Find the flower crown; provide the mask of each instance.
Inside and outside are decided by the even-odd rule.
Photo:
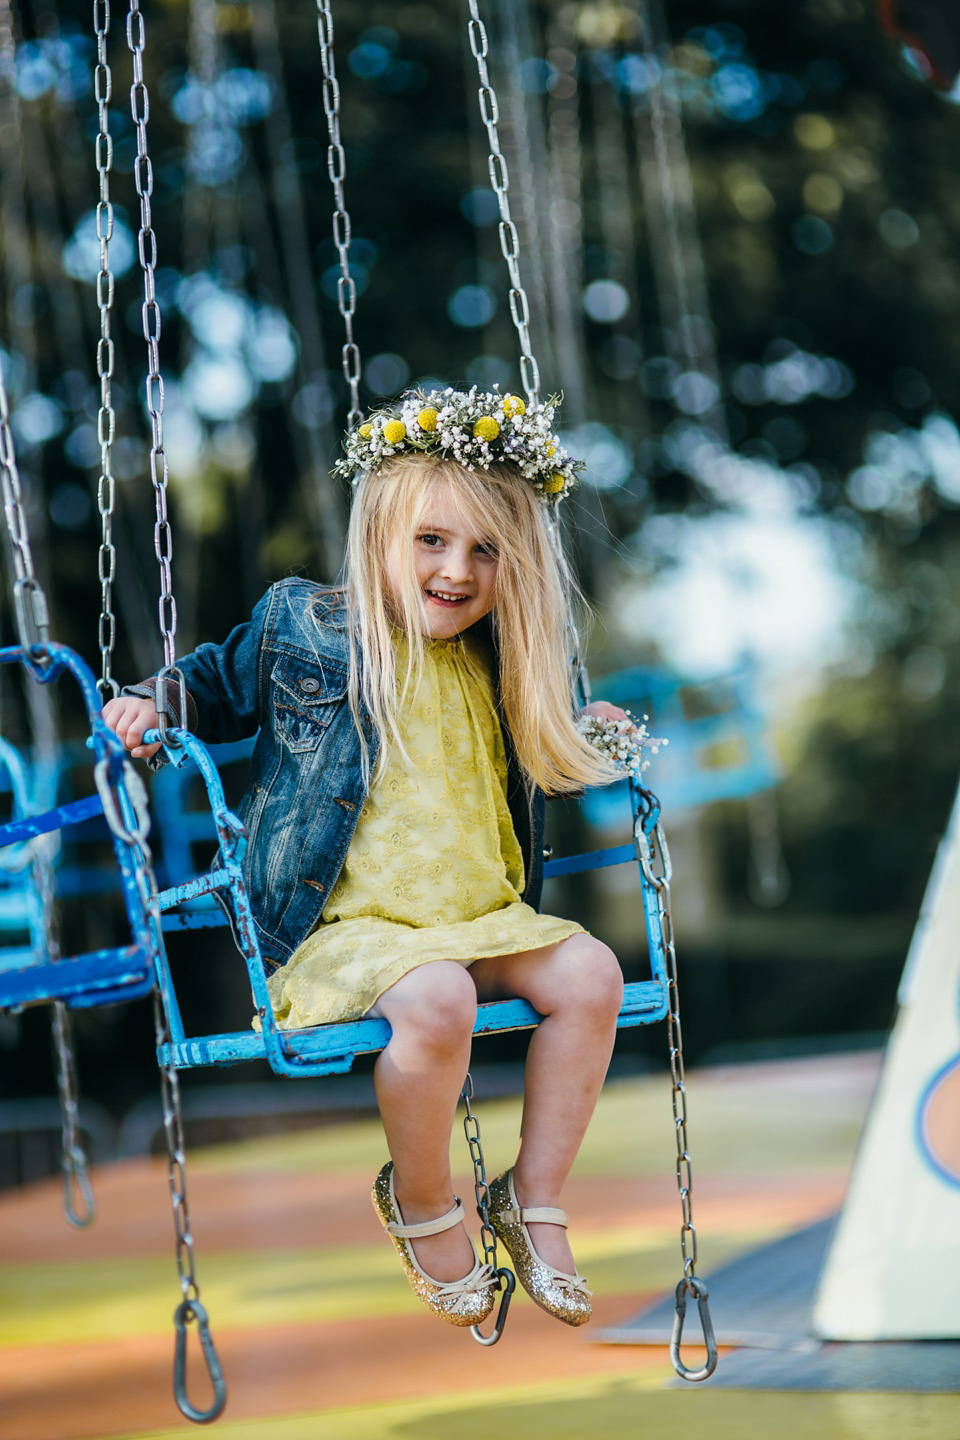
[[[529,408],[521,397],[509,393],[501,395],[498,390],[483,392],[474,387],[467,393],[448,388],[440,392],[410,392],[395,406],[375,412],[345,438],[345,457],[334,466],[334,473],[356,483],[362,472],[376,471],[387,458],[404,453],[421,453],[453,459],[470,470],[487,469],[496,462],[514,465],[546,504],[558,502],[575,485],[585,462],[572,459],[552,430],[559,397]]]

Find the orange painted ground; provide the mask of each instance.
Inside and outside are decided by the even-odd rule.
[[[596,1291],[596,1322],[584,1332],[567,1329],[519,1298],[502,1344],[487,1351],[419,1309],[381,1232],[366,1195],[383,1150],[376,1122],[207,1151],[191,1160],[189,1182],[200,1282],[230,1390],[228,1419],[277,1417],[490,1387],[491,1392],[588,1376],[665,1373],[665,1349],[591,1344],[590,1331],[622,1322],[662,1294],[679,1276],[679,1208],[673,1172],[669,1088],[664,1080],[609,1087],[565,1200]],[[177,1429],[179,1418],[171,1399],[172,1313],[178,1297],[164,1162],[136,1161],[110,1166],[94,1176],[99,1218],[90,1232],[71,1231],[61,1218],[58,1186],[51,1182],[0,1197],[0,1256],[5,1268],[0,1315],[0,1407],[2,1440],[95,1440]],[[877,1058],[848,1057],[814,1073],[810,1065],[707,1073],[697,1078],[703,1134],[695,1194],[702,1269],[837,1209]],[[515,1103],[489,1107],[485,1132],[497,1149],[516,1121]],[[829,1144],[811,1145],[811,1134],[831,1125]],[[656,1139],[641,1138],[656,1115]],[[329,1267],[336,1281],[320,1294]]]

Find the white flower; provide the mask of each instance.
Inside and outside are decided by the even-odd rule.
[[[590,746],[611,761],[626,774],[637,778],[649,767],[649,760],[644,757],[644,750],[657,755],[660,746],[669,744],[665,738],[649,736],[645,723],[636,724],[627,710],[627,719],[607,719],[591,714],[581,716],[576,723],[577,730]]]

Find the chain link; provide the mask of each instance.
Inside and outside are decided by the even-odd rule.
[[[692,1203],[693,1175],[687,1132],[687,1104],[675,939],[671,906],[672,865],[664,833],[659,823],[654,823],[649,836],[643,826],[643,815],[637,814],[634,831],[638,857],[645,877],[655,890],[660,937],[666,966],[668,1042],[672,1085],[672,1100],[677,1153],[676,1176],[681,1208],[680,1246],[683,1265],[683,1275],[676,1289],[676,1316],[670,1357],[678,1374],[687,1380],[703,1380],[713,1373],[717,1363],[716,1345],[709,1313],[707,1285],[695,1274],[698,1255]],[[707,1354],[705,1365],[698,1371],[689,1370],[680,1357],[680,1343],[688,1294],[697,1299]]]
[[[86,1228],[95,1221],[96,1209],[88,1169],[87,1157],[81,1143],[78,1105],[76,1073],[68,1010],[63,1002],[55,1001],[52,1012],[52,1034],[55,1053],[57,1081],[62,1123],[62,1147],[61,1160],[64,1212],[69,1223],[78,1228]]]
[[[686,1092],[675,941],[671,905],[670,884],[672,877],[672,867],[665,837],[658,822],[648,839],[650,860],[644,871],[655,888],[660,935],[666,964],[668,1042],[672,1087],[672,1099],[677,1151],[676,1174],[681,1203],[682,1221],[680,1237],[684,1277],[694,1277],[697,1258],[697,1244],[692,1212],[692,1166],[688,1145]]]
[[[498,1267],[497,1238],[489,1218],[489,1189],[486,1177],[479,1122],[472,1110],[471,1103],[474,1093],[472,1078],[468,1071],[461,1094],[466,1112],[463,1124],[473,1166],[477,1212],[481,1222],[481,1238],[485,1262],[497,1277],[501,1298],[494,1330],[489,1336],[484,1336],[476,1325],[471,1327],[471,1335],[482,1345],[488,1347],[497,1343],[502,1334],[516,1282],[514,1273],[506,1266]]]
[[[107,39],[111,24],[110,0],[94,0],[93,8],[97,47],[97,60],[94,72],[94,92],[98,107],[99,127],[95,142],[95,157],[99,183],[99,197],[95,214],[100,253],[100,266],[96,283],[96,295],[100,318],[100,337],[96,351],[96,363],[100,386],[100,408],[98,414],[97,431],[101,454],[101,464],[97,495],[98,510],[101,518],[101,541],[98,560],[98,573],[101,589],[101,613],[99,619],[98,637],[101,656],[101,678],[96,684],[102,700],[117,696],[120,690],[112,675],[112,662],[116,636],[116,621],[112,606],[112,591],[116,570],[116,553],[112,536],[112,522],[115,499],[115,482],[112,472],[112,447],[115,435],[116,419],[112,401],[112,378],[114,373],[115,353],[111,330],[111,314],[114,298],[114,278],[110,268],[109,243],[113,233],[114,216],[109,179],[113,161],[113,144],[108,121],[108,108],[112,93],[112,76],[107,57]]]
[[[488,137],[488,172],[491,186],[497,198],[500,213],[499,234],[501,250],[507,265],[510,282],[509,301],[510,314],[519,339],[521,381],[529,406],[534,407],[539,403],[540,376],[537,363],[532,351],[529,330],[530,310],[519,267],[519,237],[511,212],[509,197],[509,174],[499,137],[499,107],[495,91],[491,83],[487,64],[488,42],[486,30],[478,9],[478,0],[468,0],[469,9],[468,32],[470,48],[477,65],[480,84],[478,92],[480,115]]]
[[[64,1211],[69,1224],[84,1229],[94,1222],[96,1212],[86,1155],[81,1142],[78,1102],[78,1089],[69,1015],[66,1005],[60,1000],[53,1003],[51,1027],[62,1128],[61,1163]],[[61,956],[54,904],[53,855],[58,845],[57,838],[46,835],[36,838],[31,844],[31,878],[40,903],[41,927],[48,962],[56,963]]]
[[[178,1406],[188,1418],[204,1422],[218,1418],[226,1402],[226,1390],[204,1308],[200,1303],[200,1289],[196,1274],[194,1244],[188,1206],[186,1160],[179,1078],[173,1063],[159,1063],[161,1104],[167,1159],[168,1179],[176,1242],[176,1263],[182,1299],[175,1313],[176,1342],[175,1361],[175,1395]],[[136,852],[132,869],[142,907],[158,954],[162,949],[158,892],[148,840],[149,818],[146,788],[129,760],[123,759],[123,784],[114,786],[107,759],[100,761],[95,768],[95,778],[108,825],[113,833]],[[202,1413],[193,1407],[186,1394],[186,1327],[189,1322],[197,1323],[204,1359],[215,1392],[210,1410]],[[159,984],[153,992],[155,1044],[158,1052],[170,1043],[170,1033]]]
[[[175,667],[177,614],[172,582],[172,532],[168,517],[168,465],[163,440],[164,387],[159,365],[159,342],[161,330],[161,311],[156,295],[155,273],[158,257],[157,240],[152,224],[153,169],[147,146],[147,125],[149,117],[149,93],[144,79],[143,58],[145,31],[139,0],[130,0],[126,31],[133,64],[133,77],[130,94],[131,111],[137,135],[137,153],[134,165],[134,182],[140,201],[140,227],[138,235],[138,254],[144,281],[144,300],[142,308],[143,333],[147,346],[148,366],[145,389],[151,429],[150,469],[156,504],[156,521],[154,529],[154,548],[160,571],[159,626],[164,648],[165,668]]]
[[[340,91],[335,69],[334,30],[330,0],[317,0],[317,20],[323,75],[322,96],[329,137],[327,156],[328,173],[334,190],[335,204],[332,225],[334,242],[338,252],[341,271],[337,286],[337,303],[344,324],[345,340],[341,353],[343,374],[350,390],[350,407],[348,417],[348,430],[352,432],[362,417],[359,394],[361,359],[353,328],[357,294],[355,281],[350,273],[349,252],[352,231],[350,217],[346,207],[344,188],[346,165],[340,130]]]
[[[479,1122],[473,1112],[470,1103],[474,1093],[472,1078],[468,1072],[461,1095],[464,1102],[466,1112],[463,1123],[464,1131],[467,1140],[473,1166],[478,1215],[481,1221],[481,1236],[485,1262],[497,1270],[497,1237],[489,1221],[489,1190],[485,1172],[485,1162],[482,1147]]]

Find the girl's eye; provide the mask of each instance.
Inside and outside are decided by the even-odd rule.
[[[499,552],[496,546],[491,542],[486,544],[481,544],[476,547],[477,553],[492,560],[497,560]]]
[[[418,537],[420,543],[433,547],[442,544],[441,538],[436,535],[427,533]]]

